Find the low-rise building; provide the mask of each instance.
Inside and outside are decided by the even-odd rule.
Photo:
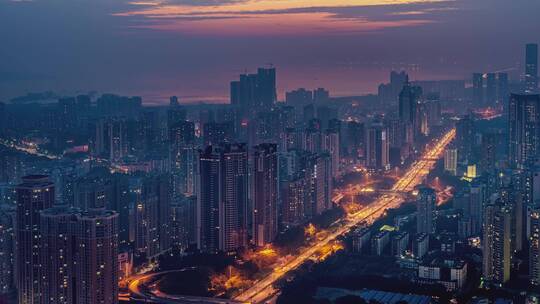
[[[429,238],[428,234],[424,233],[418,233],[413,241],[413,254],[417,259],[421,259],[426,255],[429,250]]]
[[[369,228],[367,227],[356,228],[352,233],[352,251],[355,253],[363,253],[366,247],[369,243],[371,236],[371,232]]]
[[[446,287],[448,291],[460,290],[466,284],[467,270],[467,263],[461,260],[451,259],[444,259],[436,258],[428,262],[419,265],[418,270],[418,282],[425,284],[440,284]]]
[[[400,256],[408,249],[409,243],[409,234],[406,232],[401,232],[393,236],[392,241],[392,254],[395,256]]]
[[[383,255],[384,252],[390,241],[390,232],[385,230],[378,232],[372,239],[371,250],[373,255],[379,255],[377,256]]]

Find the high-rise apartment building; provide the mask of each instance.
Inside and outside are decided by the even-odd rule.
[[[311,90],[307,90],[304,88],[300,88],[286,93],[286,102],[288,105],[295,106],[303,106],[309,104],[313,102],[313,93]]]
[[[169,141],[172,147],[178,147],[187,145],[195,143],[195,125],[193,122],[181,120],[182,121],[177,121],[173,124],[168,127],[169,131]]]
[[[497,73],[497,103],[501,105],[506,105],[508,101],[510,95],[509,90],[509,83],[508,74],[503,72],[499,72],[501,73]]]
[[[336,130],[330,129],[325,132],[324,137],[322,150],[326,152],[330,155],[331,161],[331,171],[332,177],[338,178],[340,171],[340,134]]]
[[[171,238],[171,245],[184,249],[196,243],[197,208],[197,199],[194,195],[189,197],[175,197],[171,205],[171,226],[170,230]]]
[[[40,212],[53,206],[55,195],[55,191],[54,184],[50,181],[48,176],[40,175],[30,175],[23,177],[21,184],[16,187],[17,197],[16,226],[15,232],[16,244],[16,268],[18,295],[19,303],[28,304],[35,304],[39,303],[42,295],[40,285],[42,278],[42,272],[41,261],[39,260],[41,245],[40,216]]]
[[[485,76],[486,87],[485,90],[486,94],[485,95],[486,101],[489,105],[493,105],[496,104],[497,100],[497,81],[496,74],[494,73],[487,73]]]
[[[508,112],[508,133],[509,161],[512,167],[523,169],[526,163],[533,161],[537,158],[540,151],[540,95],[525,95],[511,94]]]
[[[172,196],[176,197],[180,195],[190,196],[195,195],[197,165],[198,159],[198,153],[195,144],[195,126],[193,122],[185,121],[180,121],[169,127],[169,148],[171,165],[172,185]]]
[[[187,112],[185,108],[180,106],[178,102],[178,98],[176,96],[172,96],[170,101],[170,105],[168,109],[167,110],[167,126],[169,129],[173,126],[179,122],[185,121],[187,116]]]
[[[253,237],[255,245],[259,246],[263,246],[273,241],[278,233],[278,199],[279,195],[278,190],[278,153],[276,144],[262,144],[254,147],[253,158],[253,192],[254,196],[253,223]]]
[[[413,86],[409,83],[406,83],[399,95],[399,118],[407,127],[411,129],[414,138],[409,139],[408,143],[413,143],[414,139],[423,132],[421,132],[422,122],[422,115],[420,115],[422,109],[421,105],[421,101],[423,93],[422,87],[417,86]]]
[[[373,170],[385,170],[389,169],[389,143],[388,132],[387,128],[383,125],[379,123],[374,123],[367,129],[365,142],[366,144],[366,166]]]
[[[534,208],[530,213],[530,225],[529,260],[529,279],[531,284],[536,286],[540,285],[540,208]]]
[[[417,212],[417,233],[422,233],[431,234],[435,232],[435,221],[436,201],[437,199],[435,190],[427,187],[422,186],[418,190],[418,195],[416,200]]]
[[[526,92],[531,93],[538,91],[538,44],[526,44],[525,80],[525,86]]]
[[[473,88],[473,99],[472,101],[474,105],[476,105],[480,104],[480,105],[484,104],[484,80],[483,73],[474,73],[472,78]]]
[[[305,220],[305,204],[308,199],[308,193],[306,185],[306,178],[302,177],[298,177],[295,179],[290,180],[283,184],[281,191],[282,205],[282,221],[285,226],[292,226],[300,224]]]
[[[234,124],[231,122],[215,123],[217,122],[210,122],[203,125],[203,137],[204,145],[207,146],[214,145],[218,145],[222,143],[229,143],[233,142],[235,136],[234,133]]]
[[[69,207],[59,206],[43,210],[40,215],[41,243],[39,254],[39,260],[41,264],[41,278],[39,283],[41,292],[41,303],[57,303],[61,304],[78,303],[90,304],[97,303],[112,304],[118,302],[118,215],[115,211],[100,210],[84,211]]]
[[[198,238],[198,248],[207,252],[233,252],[247,245],[247,213],[248,179],[247,148],[245,144],[223,144],[218,146],[209,146],[200,153],[199,163],[200,173],[200,183],[198,199]]]
[[[139,178],[136,192],[136,204],[133,206],[131,224],[133,228],[133,239],[135,248],[137,252],[143,254],[148,259],[154,258],[170,249],[170,235],[169,231],[170,225],[170,214],[169,179],[169,175],[156,175]]]
[[[230,87],[230,103],[239,107],[244,113],[256,109],[269,108],[277,101],[276,84],[276,72],[275,68],[259,68],[256,74],[243,74],[238,81],[232,81]]]
[[[512,218],[512,213],[510,209],[499,201],[486,205],[484,219],[483,244],[483,275],[486,280],[494,284],[502,284],[508,281],[510,278],[512,246],[511,244]]]
[[[404,71],[398,72],[393,70],[390,74],[390,82],[386,84],[379,85],[378,90],[378,96],[381,103],[393,106],[397,105],[399,95],[404,86],[408,81],[408,75]]]
[[[457,175],[457,169],[458,153],[457,149],[453,148],[449,148],[445,150],[444,161],[444,169],[452,175],[455,176]]]
[[[15,255],[15,222],[16,210],[11,206],[0,204],[0,295],[8,294],[14,291],[15,285],[15,270],[14,266],[16,258]]]
[[[468,163],[468,161],[472,159],[473,155],[474,139],[475,133],[474,122],[472,118],[468,115],[456,122],[456,133],[455,144],[458,151],[458,162],[463,163]]]
[[[508,74],[502,72],[500,73],[474,73],[472,77],[472,104],[475,106],[491,106],[504,105],[508,99],[509,92],[508,85]]]

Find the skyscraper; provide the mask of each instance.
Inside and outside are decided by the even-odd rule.
[[[347,122],[346,126],[345,137],[346,146],[345,150],[346,150],[348,156],[354,161],[356,161],[360,150],[364,145],[365,141],[365,133],[364,124],[353,121]]]
[[[398,72],[393,70],[390,75],[390,82],[387,84],[383,84],[379,85],[378,92],[379,101],[384,104],[391,105],[389,106],[394,106],[397,104],[399,95],[404,86],[408,81],[408,75],[404,71]]]
[[[321,154],[311,154],[307,159],[307,166],[305,169],[305,173],[308,180],[308,187],[309,203],[304,205],[305,210],[304,211],[308,217],[313,217],[322,213],[331,207],[332,180],[331,169],[331,162],[330,155],[325,153]]]
[[[431,93],[426,96],[425,104],[424,105],[426,109],[426,113],[428,122],[428,127],[430,128],[434,126],[439,126],[442,124],[441,117],[441,107],[440,94],[436,93]]]
[[[373,123],[368,129],[366,133],[366,163],[367,167],[373,170],[384,170],[389,169],[389,143],[388,132],[387,128],[380,123]]]
[[[331,171],[332,177],[338,178],[340,171],[340,135],[337,131],[332,129],[327,129],[324,135],[323,146],[323,151],[326,151],[330,155],[331,161]]]
[[[473,84],[473,99],[472,101],[473,105],[483,105],[484,103],[484,78],[482,73],[474,73],[472,82]]]
[[[7,124],[7,120],[8,114],[7,116],[6,106],[4,103],[0,102],[0,136],[2,136],[6,130],[8,123]]]
[[[112,184],[109,179],[108,172],[104,171],[102,174],[95,172],[77,180],[74,186],[74,200],[73,205],[84,210],[93,209],[103,209],[108,207],[111,205],[112,193]]]
[[[276,144],[262,144],[255,147],[253,158],[253,188],[254,198],[253,221],[253,235],[254,241],[257,246],[263,246],[273,241],[278,232],[278,153]]]
[[[540,146],[540,95],[525,95],[511,94],[508,112],[508,121],[509,125],[508,129],[509,161],[512,166],[516,168],[523,168],[526,163],[537,158]]]
[[[215,145],[219,145],[221,143],[226,142],[231,143],[234,139],[234,126],[232,122],[228,122],[220,123],[210,122],[212,123],[205,123],[203,127],[203,138],[205,146]]]
[[[160,112],[154,109],[146,109],[140,113],[138,119],[137,124],[139,131],[139,136],[136,140],[143,143],[144,150],[146,151],[154,149],[163,142],[166,141],[166,133],[161,131],[163,122],[161,116],[162,116]],[[176,120],[175,116],[179,115],[178,113],[172,112],[171,124]],[[175,111],[181,111],[181,108],[177,107],[178,108],[172,109]],[[167,124],[162,127],[166,128],[170,125]],[[170,111],[167,115],[171,115]]]
[[[172,184],[172,195],[176,196],[180,195],[191,196],[196,194],[197,181],[196,178],[198,162],[198,151],[196,147],[192,145],[187,145],[176,148],[173,148],[173,153],[171,160],[172,164],[171,169],[173,183]]]
[[[197,243],[200,250],[206,252],[217,252],[220,248],[220,211],[222,196],[222,163],[221,156],[218,149],[211,146],[200,152],[199,165],[201,186],[197,195]]]
[[[524,219],[524,214],[527,214],[524,208],[523,201],[519,189],[519,185],[515,184],[513,180],[511,180],[508,185],[502,186],[499,189],[498,193],[500,202],[506,207],[507,211],[511,213],[511,248],[512,252],[520,252],[523,248],[523,239],[524,225],[527,221],[527,218]]]
[[[73,191],[72,200],[68,203],[82,210],[113,210],[117,212],[119,217],[119,234],[120,244],[127,244],[129,240],[129,180],[126,175],[120,174],[111,174],[107,168],[94,168],[87,174],[73,181]]]
[[[190,196],[195,194],[195,177],[197,165],[197,151],[195,147],[195,127],[193,122],[181,121],[169,128],[169,147],[171,164],[172,184],[172,195],[177,196],[181,194]]]
[[[171,205],[171,241],[174,246],[181,248],[186,248],[191,245],[196,243],[196,225],[197,213],[196,209],[197,205],[197,199],[194,195],[190,197],[175,197],[175,198]]]
[[[232,81],[230,85],[230,100],[231,104],[239,107],[243,113],[256,109],[269,108],[277,101],[276,84],[276,72],[275,68],[259,68],[256,74],[246,74],[240,75],[239,81]]]
[[[303,106],[309,104],[313,102],[313,93],[311,90],[307,90],[303,88],[300,88],[286,93],[286,103],[292,106]]]
[[[257,103],[255,105],[256,107],[263,108],[267,109],[273,106],[273,104],[277,101],[276,82],[276,72],[275,68],[259,68],[257,74],[257,78],[256,99]]]
[[[274,142],[278,142],[279,138],[279,113],[276,111],[266,111],[257,113],[255,120],[251,121],[250,126],[252,130],[249,135],[249,143],[253,145],[263,143]]]
[[[58,206],[42,211],[40,217],[42,238],[39,259],[42,266],[41,291],[41,303],[81,303],[88,304],[99,303],[110,304],[117,303],[118,291],[118,214],[113,211],[101,210],[83,211],[70,207]]]
[[[525,75],[525,86],[526,92],[531,93],[538,91],[538,44],[526,44],[526,52]]]
[[[529,273],[530,283],[536,286],[540,285],[540,209],[536,208],[530,212],[530,234],[529,257]]]
[[[323,88],[318,88],[313,91],[313,101],[316,103],[323,103],[329,101],[330,95],[329,91]]]
[[[231,104],[239,107],[242,111],[246,111],[253,105],[255,97],[255,92],[257,84],[257,74],[244,74],[239,76],[239,81],[232,81],[230,87],[231,91],[230,96],[231,100]]]
[[[218,251],[233,252],[247,245],[247,205],[248,183],[247,160],[247,149],[245,144],[224,144],[217,146],[209,146],[200,153],[199,165],[200,171],[200,185],[199,189],[197,214],[198,222],[198,248],[206,252],[214,252]]]
[[[76,230],[74,234],[78,251],[76,272],[77,282],[75,288],[78,289],[77,296],[75,302],[83,304],[91,304],[95,303],[112,304],[117,303],[118,299],[118,244],[118,215],[116,212],[107,210],[101,210],[97,211],[83,211],[77,220]]]
[[[179,106],[179,100],[177,96],[171,96],[169,100],[170,101],[169,106],[173,107],[175,106]]]
[[[60,98],[58,101],[59,119],[59,123],[61,128],[70,129],[76,128],[76,126],[78,119],[78,115],[76,104],[76,99],[73,97],[69,97],[65,98]]]
[[[497,81],[496,74],[492,73],[488,73],[487,75],[486,73],[486,96],[485,94],[486,99],[486,103],[491,106],[495,105],[497,101]]]
[[[15,287],[14,277],[15,249],[15,214],[16,210],[12,206],[2,205],[0,202],[0,295],[11,293]]]
[[[114,161],[118,161],[127,155],[126,127],[124,120],[113,120],[108,123],[108,128],[109,152],[109,160]]]
[[[282,223],[287,226],[292,226],[300,224],[303,222],[306,216],[305,211],[305,205],[308,200],[308,194],[306,182],[306,178],[302,177],[296,177],[298,178],[285,182],[281,190],[283,206],[282,204]]]
[[[39,260],[41,244],[40,219],[39,213],[43,210],[52,207],[54,203],[55,193],[54,184],[50,181],[48,176],[40,175],[31,175],[23,177],[21,184],[16,187],[17,197],[16,228],[16,265],[18,296],[19,303],[30,304],[35,304],[40,303],[41,296],[40,283],[42,275],[41,272],[41,263]]]
[[[458,150],[458,162],[466,163],[472,159],[473,153],[474,138],[475,134],[474,122],[472,118],[468,115],[456,122],[456,133],[455,144]]]
[[[497,103],[499,104],[506,105],[508,101],[509,97],[509,85],[508,74],[506,73],[497,73]]]
[[[434,190],[430,188],[421,186],[418,190],[418,195],[416,200],[417,214],[417,233],[424,233],[431,234],[435,232],[435,221],[436,199],[436,194]]]
[[[511,215],[511,211],[499,201],[497,201],[485,207],[483,246],[483,276],[486,280],[495,284],[502,284],[508,281],[510,277],[511,257]]]
[[[445,151],[444,162],[444,169],[452,175],[456,176],[457,174],[457,165],[458,153],[457,149],[453,148],[449,148]]]
[[[189,144],[193,144],[195,141],[195,126],[193,122],[182,120],[180,120],[169,126],[169,141],[172,146],[175,147],[183,146]]]
[[[173,126],[177,123],[186,120],[187,113],[185,109],[179,105],[177,96],[172,96],[170,99],[170,105],[168,109],[167,110],[167,127],[169,127]]]
[[[132,224],[135,229],[134,238],[134,243],[136,250],[140,253],[144,254],[147,259],[154,258],[166,251],[170,248],[170,236],[169,232],[170,220],[169,175],[154,175],[144,177],[138,180],[139,184],[137,191],[136,205],[134,206]]]
[[[410,83],[406,83],[399,95],[399,117],[403,122],[413,124],[416,118],[417,105],[422,94],[422,89],[416,86],[412,86]]]
[[[540,206],[540,167],[537,165],[532,165],[526,167],[520,175],[519,175],[521,179],[520,183],[521,197],[523,201],[524,206],[529,206],[527,207],[532,208],[535,206]],[[527,231],[527,237],[531,236]]]
[[[423,93],[422,87],[414,86],[407,82],[399,95],[399,117],[401,121],[405,124],[406,128],[410,128],[412,130],[413,138],[409,139],[408,143],[413,143],[414,139],[421,133],[422,122],[419,113],[421,109],[420,104]]]
[[[480,162],[482,172],[490,171],[490,170],[495,168],[496,158],[496,151],[497,145],[501,134],[489,133],[483,133],[482,136],[482,145],[481,149],[482,153],[482,158]]]
[[[67,207],[54,207],[42,211],[40,215],[40,221],[41,241],[42,245],[39,255],[42,268],[41,291],[42,303],[74,303],[73,295],[77,287],[72,283],[75,278],[75,261],[77,248],[72,244],[74,235],[73,234],[77,217],[80,213],[79,209]]]
[[[463,215],[471,219],[471,234],[479,234],[482,228],[482,224],[484,219],[484,209],[485,201],[487,198],[487,193],[486,185],[480,181],[474,179],[469,188],[468,196],[469,200],[466,207],[463,211]]]
[[[92,142],[91,150],[93,155],[105,157],[112,161],[117,161],[126,156],[128,149],[126,122],[122,119],[100,119],[95,125],[95,131]]]

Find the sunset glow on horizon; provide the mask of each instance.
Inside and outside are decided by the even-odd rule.
[[[339,18],[335,18],[331,13],[289,13],[285,14],[252,14],[225,18],[221,17],[187,21],[183,20],[167,20],[164,22],[157,22],[150,24],[144,24],[132,26],[132,28],[146,28],[158,30],[175,31],[181,32],[185,34],[213,34],[225,36],[230,35],[248,35],[253,34],[262,35],[266,34],[270,35],[274,34],[278,34],[282,36],[304,34],[304,35],[325,33],[332,34],[345,34],[376,31],[387,28],[424,25],[433,22],[429,20],[375,21],[365,19]]]
[[[372,20],[363,16],[344,16],[327,10],[336,9],[396,5],[447,2],[452,1],[430,0],[336,0],[332,1],[324,0],[276,0],[214,1],[209,4],[204,2],[197,4],[193,3],[175,4],[165,1],[139,1],[129,2],[134,9],[112,15],[122,17],[144,17],[145,22],[135,24],[130,28],[144,28],[158,30],[175,31],[187,34],[231,35],[268,34],[318,34],[322,33],[337,34],[345,34],[359,32],[369,32],[388,28],[424,25],[434,21],[421,18],[425,11],[398,12],[393,16],[404,16],[403,20]],[[416,15],[414,19],[404,18]]]
[[[154,104],[167,103],[169,95],[178,95],[184,102],[195,103],[200,102],[223,103],[229,100],[229,83],[236,75],[255,71],[257,67],[271,63],[279,70],[278,97],[283,100],[286,92],[301,87],[309,88],[324,87],[330,90],[333,96],[354,96],[376,93],[379,84],[386,82],[391,70],[405,70],[413,80],[432,79],[469,79],[471,71],[509,71],[511,78],[519,79],[521,69],[512,59],[522,54],[512,46],[534,41],[540,4],[537,0],[524,0],[528,5],[518,6],[507,0],[130,0],[54,1],[32,0],[0,0],[0,36],[4,37],[1,52],[6,59],[0,65],[0,100],[13,98],[25,93],[52,90],[65,94],[84,91],[115,92],[143,96],[145,103]],[[501,20],[512,26],[499,27]]]

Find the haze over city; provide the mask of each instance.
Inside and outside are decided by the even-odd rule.
[[[286,91],[299,87],[328,87],[338,96],[375,93],[377,84],[386,81],[388,69],[406,69],[413,79],[462,79],[472,70],[508,70],[513,78],[522,76],[519,50],[513,47],[534,40],[538,21],[536,13],[540,8],[538,1],[530,0],[508,1],[503,0],[407,1],[394,0],[288,1],[206,1],[104,1],[19,1],[1,0],[0,5],[0,36],[2,40],[0,71],[0,98],[8,99],[30,92],[54,91],[60,94],[85,93],[90,91],[119,93],[144,96],[144,103],[165,104],[169,95],[179,95],[183,102],[224,102],[228,100],[228,80],[235,75],[265,64],[272,64],[280,70],[278,98],[282,100]]]

